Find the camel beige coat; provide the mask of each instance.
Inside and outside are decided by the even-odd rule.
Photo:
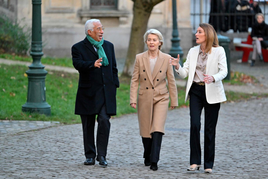
[[[170,106],[178,106],[177,91],[173,70],[173,67],[169,63],[170,55],[163,53],[159,50],[159,55],[154,67],[153,73],[151,73],[150,66],[148,51],[136,55],[135,65],[131,81],[130,94],[130,103],[137,103],[138,114],[140,133],[142,137],[150,138],[152,132],[160,132],[164,133],[164,127],[167,115],[169,100],[169,96],[171,101]],[[137,94],[139,94],[138,97],[138,104],[137,101]]]

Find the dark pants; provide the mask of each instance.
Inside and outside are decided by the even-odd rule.
[[[102,156],[106,157],[107,151],[108,142],[110,130],[110,116],[106,114],[106,109],[105,105],[103,105],[98,115],[97,120],[98,124],[97,133],[97,137],[96,141],[97,147],[97,152],[98,156]],[[96,156],[95,142],[94,135],[95,121],[96,115],[80,115],[82,122],[83,133],[84,147],[85,157],[88,158],[95,158]]]
[[[162,140],[163,133],[159,132],[156,132],[152,133],[152,138],[143,138],[142,136],[142,140],[144,148],[144,153],[143,157],[149,159],[150,159],[151,162],[156,163],[159,161],[160,152]]]
[[[216,128],[220,106],[220,103],[213,104],[209,104],[206,99],[205,90],[205,86],[198,85],[194,83],[193,84],[190,91],[190,116],[191,120],[190,135],[190,165],[194,164],[201,165],[201,152],[200,139],[201,117],[201,112],[204,107],[204,119],[205,124],[204,129],[204,167],[205,169],[209,168],[213,168],[215,153],[215,144]]]

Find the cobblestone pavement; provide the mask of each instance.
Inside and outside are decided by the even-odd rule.
[[[164,178],[255,178],[268,178],[267,154],[268,118],[268,98],[254,99],[237,103],[224,103],[221,107],[219,120],[217,128],[216,147],[216,155],[213,175],[204,174],[202,168],[200,172],[192,173],[187,173],[186,169],[189,164],[189,108],[176,109],[168,112],[168,117],[166,125],[166,136],[164,134],[158,171],[153,171],[143,165],[142,151],[143,152],[141,140],[138,129],[137,115],[133,114],[111,119],[112,124],[107,157],[109,164],[107,168],[102,168],[97,164],[94,166],[87,166],[83,165],[84,157],[83,152],[82,133],[81,124],[69,125],[62,125],[44,129],[25,132],[0,137],[0,166],[0,178],[109,178],[113,179],[122,178],[139,178],[143,179]],[[201,131],[201,138],[203,144],[203,131]]]
[[[248,101],[243,101],[236,103],[226,103],[222,104],[217,128],[216,147],[216,155],[213,175],[205,174],[203,168],[199,172],[189,173],[186,170],[189,164],[189,108],[182,108],[169,111],[166,126],[166,134],[163,138],[163,142],[161,152],[158,171],[153,171],[143,165],[142,151],[143,152],[141,139],[139,135],[137,116],[136,114],[126,115],[119,118],[111,119],[111,131],[108,149],[107,161],[109,162],[108,168],[102,168],[97,164],[93,166],[88,166],[82,165],[84,161],[81,124],[69,125],[62,125],[53,122],[29,121],[0,121],[0,179],[5,178],[81,178],[109,178],[113,179],[122,178],[139,178],[143,179],[166,178],[186,178],[218,178],[222,179],[237,178],[268,178],[267,153],[268,129],[268,98],[256,99],[253,98]],[[231,90],[251,93],[256,92],[267,93],[268,82],[267,73],[268,63],[256,62],[255,67],[249,67],[248,64],[238,64],[232,61],[231,66],[232,70],[243,72],[247,74],[255,76],[261,83],[260,85],[237,87],[232,86]],[[201,140],[203,144],[203,131],[201,131]],[[63,70],[55,67],[53,70]],[[0,58],[0,63],[5,63]],[[68,71],[71,69],[65,68],[63,69]]]
[[[0,120],[0,131],[1,137],[5,135],[15,134],[18,133],[32,130],[36,130],[50,127],[59,124],[59,122],[53,121],[19,121],[13,120],[15,121],[5,120]]]

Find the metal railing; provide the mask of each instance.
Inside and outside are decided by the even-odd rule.
[[[191,0],[191,22],[194,33],[198,27],[200,23],[210,23],[215,29],[218,32],[222,31],[223,32],[231,31],[239,33],[242,32],[248,32],[248,31],[256,21],[255,18],[256,13],[260,12],[264,14],[266,20],[268,17],[268,0],[259,0],[257,6],[253,6],[253,1],[241,0]]]

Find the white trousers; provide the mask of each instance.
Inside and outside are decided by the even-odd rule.
[[[262,55],[262,49],[260,41],[257,39],[255,40],[253,40],[253,49],[252,60],[256,60],[257,54],[258,52],[258,55]]]

